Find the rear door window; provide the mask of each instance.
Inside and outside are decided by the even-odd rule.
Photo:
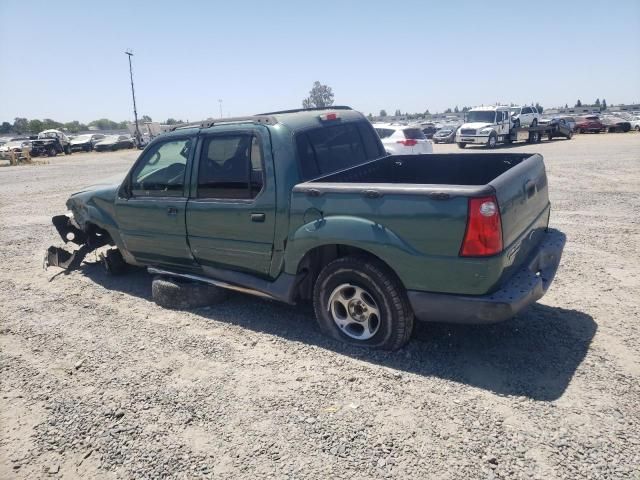
[[[263,166],[261,145],[257,137],[247,134],[212,136],[205,140],[199,166],[197,198],[230,199],[252,199],[262,190],[263,182]]]
[[[327,174],[351,167],[382,156],[378,142],[375,138],[370,126],[360,126],[355,122],[318,128],[296,134],[296,140],[302,176],[307,179]]]

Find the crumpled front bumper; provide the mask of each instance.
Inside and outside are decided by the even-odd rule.
[[[66,248],[54,246],[50,246],[45,254],[43,265],[45,269],[51,266],[55,266],[69,270],[78,268],[87,254],[92,251],[108,243],[108,237],[105,235],[98,235],[93,231],[83,231],[75,222],[72,216],[65,215],[52,216],[52,223],[65,243],[72,243],[80,247],[78,250],[70,250]]]
[[[553,229],[548,229],[543,240],[524,266],[511,277],[503,282],[503,287],[491,294],[476,296],[434,293],[418,291],[408,291],[408,297],[417,319],[432,322],[475,324],[497,323],[511,318],[544,295],[552,282],[557,271],[566,239],[563,233]]]

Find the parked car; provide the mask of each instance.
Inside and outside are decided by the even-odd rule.
[[[16,137],[9,139],[0,146],[0,155],[5,155],[12,151],[16,153],[20,153],[24,150],[31,151],[31,140],[27,137]]]
[[[71,149],[70,142],[66,134],[59,130],[53,129],[49,129],[39,133],[36,139],[32,140],[32,145],[31,156],[37,156],[46,155],[52,157],[64,152],[67,156],[71,154]]]
[[[127,135],[111,135],[106,137],[102,140],[96,143],[94,146],[95,151],[113,151],[121,149],[134,148],[135,142],[133,138]]]
[[[598,115],[589,115],[587,116],[576,117],[576,128],[581,134],[590,132],[593,133],[599,133],[606,130],[607,126],[603,124]]]
[[[540,119],[540,125],[546,125],[552,128],[547,132],[548,139],[550,140],[557,137],[563,137],[567,139],[571,139],[573,135],[573,129],[570,124],[565,117],[555,117],[553,118],[548,118]]]
[[[438,143],[455,143],[455,137],[458,126],[444,126],[438,130],[433,136],[432,141],[437,144]]]
[[[198,294],[202,299],[213,285],[294,304],[312,302],[321,331],[336,339],[367,348],[398,349],[410,339],[415,318],[427,321],[486,324],[510,318],[545,294],[556,274],[565,241],[563,233],[548,229],[550,207],[544,162],[540,154],[455,154],[425,155],[389,156],[365,116],[346,107],[323,109],[291,110],[241,118],[204,121],[200,126],[179,129],[153,139],[120,183],[93,187],[70,196],[66,205],[72,216],[58,215],[51,220],[64,241],[83,246],[73,254],[57,247],[49,247],[45,265],[79,266],[78,258],[96,248],[112,245],[104,254],[105,264],[113,273],[115,265],[137,264],[157,276],[152,283],[153,298],[162,305],[176,307]]]
[[[422,154],[431,154],[433,150],[431,141],[427,139],[420,126],[416,125],[374,124],[374,127],[380,138],[387,152],[393,155]]]
[[[432,139],[433,135],[438,131],[438,127],[432,123],[428,123],[424,124],[421,124],[420,127],[422,131],[427,139]]]
[[[631,128],[635,130],[636,132],[640,132],[640,116],[633,116],[631,120],[630,119],[630,124]]]
[[[104,140],[106,136],[103,134],[84,134],[76,137],[72,139],[70,143],[72,151],[83,151],[90,152],[98,142]]]
[[[617,116],[609,115],[603,115],[601,118],[602,123],[606,126],[608,133],[620,132],[625,133],[631,130],[631,122]]]
[[[541,115],[534,106],[521,106],[517,107],[511,107],[510,109],[511,115],[515,128],[522,127],[537,126],[539,119]]]

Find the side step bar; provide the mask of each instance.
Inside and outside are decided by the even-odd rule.
[[[280,301],[291,304],[295,304],[294,295],[294,288],[298,283],[296,276],[283,273],[273,282],[269,282],[244,273],[215,269],[228,277],[237,277],[230,281],[226,281],[189,273],[181,273],[153,267],[148,267],[148,273],[156,275],[163,275],[197,281],[213,285],[219,287],[269,299]]]

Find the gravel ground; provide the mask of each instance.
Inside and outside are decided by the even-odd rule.
[[[126,170],[137,154],[133,151],[54,158],[48,165],[0,168],[0,284],[0,478],[347,478],[351,480],[370,478],[640,478],[639,296],[640,272],[640,134],[579,135],[573,140],[514,147],[510,151],[539,151],[546,157],[553,207],[551,224],[567,233],[568,241],[555,283],[543,300],[510,322],[486,327],[419,324],[410,345],[395,353],[367,352],[335,343],[320,334],[309,307],[291,307],[235,293],[221,305],[187,312],[166,311],[150,301],[150,276],[140,271],[119,278],[107,277],[91,255],[81,270],[67,275],[41,269],[44,249],[58,240],[49,218],[63,211],[67,195],[93,182]],[[437,145],[435,151],[458,151],[455,147]]]

